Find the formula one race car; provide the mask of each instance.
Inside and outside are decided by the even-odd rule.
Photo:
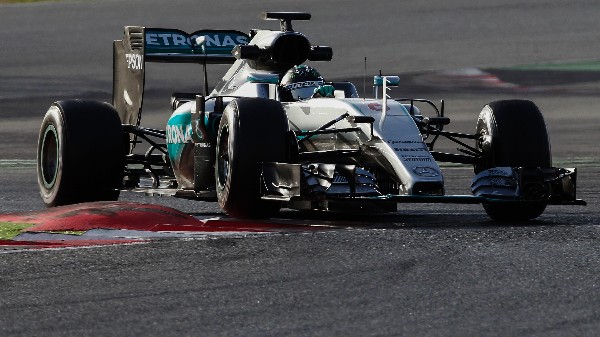
[[[306,61],[331,61],[331,47],[311,45],[304,35],[292,29],[292,20],[310,20],[309,13],[266,12],[262,19],[280,21],[280,30],[251,30],[249,34],[230,30],[202,30],[189,34],[179,30],[127,26],[122,40],[114,41],[113,104],[94,101],[70,100],[55,102],[44,116],[38,143],[38,180],[45,205],[56,206],[87,201],[116,200],[122,190],[218,202],[225,212],[236,217],[271,217],[283,207],[306,210],[396,211],[398,204],[409,202],[438,203],[481,203],[492,218],[519,220],[537,218],[549,204],[586,204],[576,198],[576,169],[552,167],[549,139],[542,115],[533,102],[520,100],[496,101],[485,106],[479,116],[474,135],[442,130],[450,121],[444,114],[444,107],[422,99],[389,99],[386,89],[399,83],[396,76],[375,76],[374,85],[383,91],[380,99],[359,98],[354,85],[348,82],[326,82]],[[204,66],[204,93],[174,93],[171,100],[173,111],[163,131],[140,126],[145,79],[145,62],[197,63]],[[438,161],[473,165],[475,173],[471,187],[473,195],[445,196],[444,179]],[[224,63],[234,63],[210,94],[206,81],[206,66]],[[445,137],[462,146],[460,153],[452,154],[433,151],[438,137]],[[142,140],[149,145],[145,153],[137,153],[134,149]],[[426,105],[436,114],[429,117],[420,112]]]

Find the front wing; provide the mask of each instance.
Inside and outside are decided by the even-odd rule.
[[[303,177],[300,164],[271,163],[263,163],[261,178],[261,187],[262,199],[282,201],[286,202],[295,200],[318,201],[326,200],[331,201],[350,201],[361,203],[393,202],[398,203],[447,203],[470,204],[493,203],[544,203],[548,205],[586,205],[585,201],[576,198],[576,168],[519,168],[502,167],[485,170],[476,175],[471,186],[473,195],[411,195],[377,194],[375,189],[361,188],[357,185],[371,185],[373,182],[356,177],[353,183],[355,187],[346,189],[334,188],[325,189],[312,187]]]

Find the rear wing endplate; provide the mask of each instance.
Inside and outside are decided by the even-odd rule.
[[[114,41],[113,46],[113,105],[119,113],[122,123],[136,125],[138,124],[142,106],[145,80],[145,62],[151,62],[212,64],[232,64],[235,60],[231,52],[236,45],[244,45],[248,43],[249,39],[248,35],[234,30],[200,30],[190,34],[177,29],[150,28],[135,26],[126,26],[123,39]]]

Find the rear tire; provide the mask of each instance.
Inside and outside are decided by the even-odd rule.
[[[542,115],[538,108],[533,102],[525,100],[504,100],[490,103],[484,107],[477,121],[476,133],[484,137],[475,145],[483,154],[483,159],[480,163],[475,165],[475,173],[494,167],[551,167],[551,150],[546,125]],[[546,207],[546,203],[528,203],[484,203],[483,207],[488,215],[495,220],[527,220],[537,218],[542,214]]]
[[[65,100],[53,104],[48,110],[43,120],[38,140],[37,161],[37,174],[40,193],[45,204],[49,207],[85,202],[118,199],[124,171],[124,139],[121,123],[117,113],[111,105],[97,101]]]
[[[260,98],[240,98],[229,103],[222,116],[217,137],[215,172],[217,198],[220,206],[229,215],[241,218],[262,218],[272,216],[278,212],[282,204],[277,201],[262,200],[260,182],[262,162],[286,162],[288,157],[288,123],[286,114],[279,102]]]

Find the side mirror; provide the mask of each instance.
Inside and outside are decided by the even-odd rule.
[[[232,51],[232,55],[237,59],[246,59],[255,60],[259,58],[260,56],[264,54],[264,53],[258,46],[254,45],[238,45],[234,47]]]
[[[331,47],[323,46],[312,46],[309,52],[308,56],[308,60],[311,61],[331,61],[333,54],[332,48]]]
[[[398,76],[374,76],[373,86],[376,87],[382,87],[384,79],[386,80],[386,86],[390,87],[391,86],[399,86],[399,84],[400,80]]]

